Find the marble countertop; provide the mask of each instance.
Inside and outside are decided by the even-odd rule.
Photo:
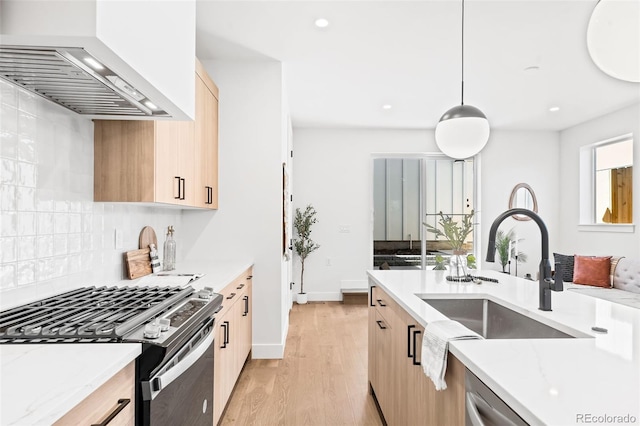
[[[565,425],[581,423],[579,416],[633,416],[636,424],[640,424],[640,310],[573,291],[552,292],[552,312],[538,310],[538,283],[491,271],[478,271],[478,275],[497,278],[500,283],[452,283],[445,280],[445,271],[388,270],[384,271],[367,271],[371,281],[382,288],[423,326],[446,317],[423,301],[421,297],[487,298],[575,337],[564,339],[508,339],[455,341],[450,344],[450,351],[526,421],[531,424]],[[603,334],[592,331],[593,326],[606,328],[609,333]]]
[[[0,425],[47,425],[55,422],[137,357],[141,352],[141,344],[115,343],[83,343],[79,344],[24,344],[0,345]]]
[[[133,343],[81,343],[77,344],[0,344],[0,425],[29,425],[52,424],[134,359],[141,353],[141,345]],[[195,261],[182,262],[172,274],[204,274],[200,279],[183,285],[191,285],[197,290],[205,286],[213,288],[217,292],[240,275],[254,263],[250,260],[242,261]],[[131,286],[156,286],[171,285],[172,277],[147,276],[136,280],[124,280],[104,285]],[[4,297],[2,309],[36,300],[9,300]],[[58,293],[71,290],[62,288]]]

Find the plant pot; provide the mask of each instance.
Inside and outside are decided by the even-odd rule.
[[[467,263],[467,255],[466,251],[460,250],[455,250],[450,258],[449,263],[449,274],[451,278],[456,279],[461,279],[466,278],[468,274]]]
[[[308,300],[308,297],[306,293],[298,293],[296,299],[297,303],[300,304],[306,304]]]

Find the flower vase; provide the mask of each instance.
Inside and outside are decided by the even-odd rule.
[[[449,260],[449,274],[450,278],[454,279],[462,279],[467,278],[468,274],[467,261],[467,255],[466,251],[462,250],[454,250]]]

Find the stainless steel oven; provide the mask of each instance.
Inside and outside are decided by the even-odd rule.
[[[158,369],[157,373],[148,379],[141,381],[141,386],[143,401],[143,418],[148,418],[151,425],[191,425],[195,426],[204,425],[211,425],[213,420],[213,396],[214,341],[213,320],[211,319],[198,331],[189,342]]]
[[[190,287],[87,287],[0,312],[0,344],[57,343],[65,344],[135,342],[142,344],[142,353],[136,360],[136,425],[211,425],[213,420],[214,315],[222,308],[222,296],[207,288],[197,292]]]

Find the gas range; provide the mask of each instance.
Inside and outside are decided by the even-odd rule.
[[[192,286],[184,287],[85,287],[0,312],[0,344],[42,344],[55,343],[64,344],[133,342],[142,344],[142,353],[136,361],[136,424],[146,425],[169,417],[153,407],[167,407],[166,400],[175,400],[175,390],[183,389],[185,380],[199,381],[208,370],[213,357],[213,330],[214,316],[222,307],[222,295],[214,293],[210,287],[196,292]],[[210,383],[203,387],[204,400],[213,399],[208,393],[213,388],[211,375]],[[208,418],[211,408],[206,409],[199,415],[204,419]],[[169,387],[174,380],[178,383]]]
[[[223,298],[208,288],[197,292],[191,287],[85,287],[0,312],[0,343],[89,343],[137,342],[168,346],[181,328],[185,328],[202,317],[211,316],[220,305]]]

